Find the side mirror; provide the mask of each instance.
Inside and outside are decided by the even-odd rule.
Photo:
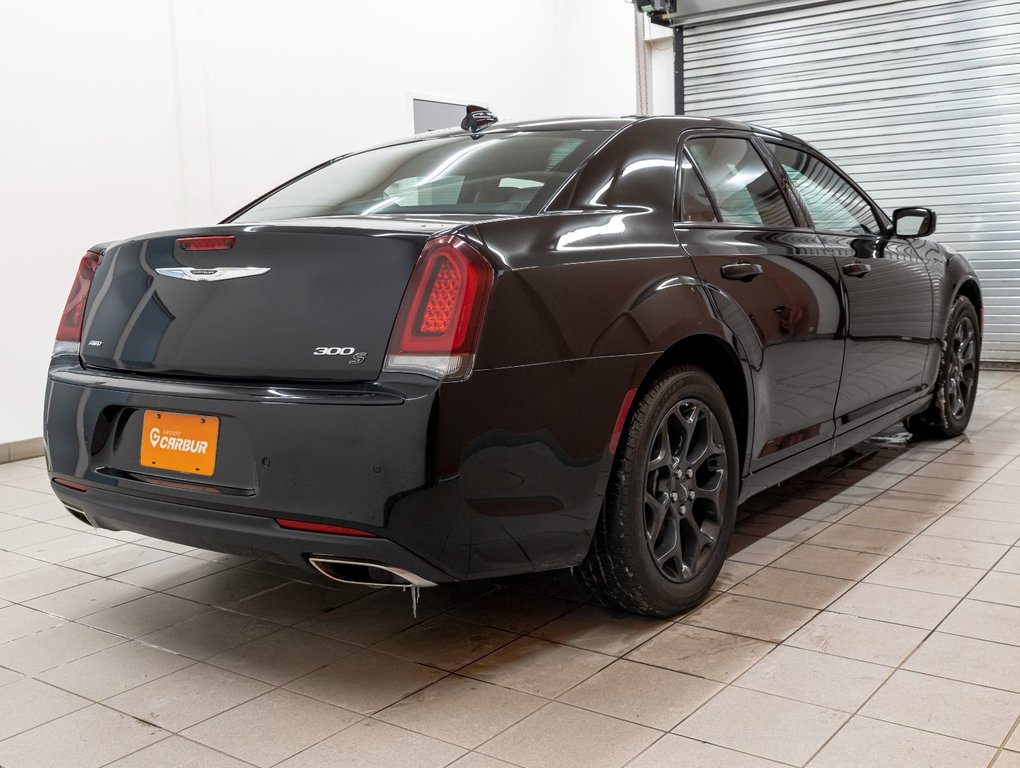
[[[897,236],[910,238],[930,236],[935,230],[937,218],[935,212],[926,208],[901,208],[894,211],[893,216],[894,232]]]

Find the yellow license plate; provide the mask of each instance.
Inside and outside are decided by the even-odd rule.
[[[219,423],[219,418],[146,410],[144,415],[140,454],[141,466],[209,476],[214,474]]]

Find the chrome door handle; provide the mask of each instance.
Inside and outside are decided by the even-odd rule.
[[[754,264],[743,262],[725,265],[720,268],[721,276],[725,279],[749,282],[762,273],[764,268],[759,264]]]
[[[855,261],[844,265],[842,270],[845,275],[859,278],[868,274],[871,270],[871,266],[865,262]]]

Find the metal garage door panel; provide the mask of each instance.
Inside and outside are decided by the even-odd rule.
[[[982,279],[986,301],[985,360],[1020,362],[1020,5],[1012,0],[842,0],[821,5],[730,16],[720,14],[687,20],[683,29],[686,114],[724,116],[785,130],[805,138],[831,156],[889,210],[902,205],[929,205],[939,212],[938,240],[969,255]]]

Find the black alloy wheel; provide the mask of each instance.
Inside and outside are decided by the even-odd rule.
[[[959,318],[952,336],[948,341],[948,364],[945,383],[948,413],[954,420],[962,419],[966,410],[972,405],[977,378],[977,332],[972,319],[963,313]]]
[[[734,523],[739,492],[739,461],[736,434],[727,401],[715,381],[701,368],[682,364],[663,373],[635,401],[620,441],[603,509],[595,530],[589,553],[576,572],[584,585],[607,606],[651,616],[673,616],[697,605],[707,593],[722,566]]]

